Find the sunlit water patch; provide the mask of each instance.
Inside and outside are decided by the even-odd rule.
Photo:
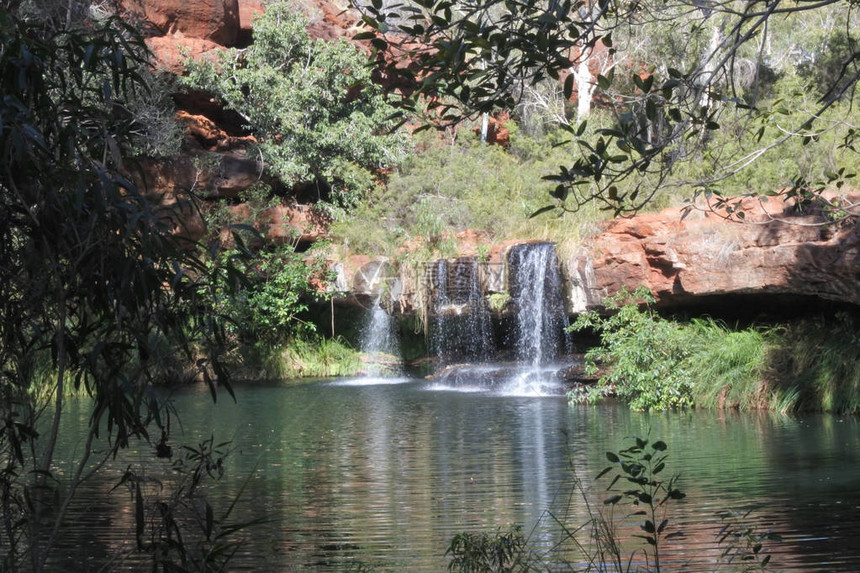
[[[518,397],[534,397],[559,396],[564,394],[565,387],[560,377],[561,372],[570,364],[560,365],[528,366],[518,363],[510,364],[482,364],[476,365],[466,364],[449,366],[432,377],[432,382],[426,389],[437,391],[470,392],[482,392],[499,396]]]

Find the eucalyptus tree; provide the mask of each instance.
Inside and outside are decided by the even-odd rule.
[[[559,82],[567,99],[578,83],[583,94],[584,68],[589,67],[605,108],[614,116],[613,124],[588,127],[583,109],[579,122],[567,121],[573,147],[571,162],[554,175],[556,202],[542,210],[573,209],[595,201],[616,214],[636,212],[653,200],[661,189],[684,185],[710,196],[731,215],[734,206],[720,197],[719,183],[757,164],[764,155],[794,140],[813,144],[824,131],[838,130],[842,149],[853,153],[856,128],[851,119],[851,104],[860,70],[860,50],[856,43],[855,0],[787,1],[687,0],[599,0],[590,3],[567,0],[410,0],[395,8],[365,2],[361,8],[370,30],[361,35],[382,51],[397,45],[422,63],[417,73],[392,67],[388,72],[408,75],[416,88],[408,108],[429,97],[436,122],[459,123],[496,108],[515,109],[534,87],[548,79]],[[816,74],[821,66],[807,66],[806,75],[820,96],[811,109],[795,104],[791,98],[761,97],[777,75],[803,75],[803,61],[811,62],[813,52],[820,62],[829,55],[828,72]],[[852,174],[845,171],[829,174],[821,184],[799,175],[782,195],[804,201],[821,201],[835,218],[855,217],[855,205],[831,202],[821,193],[827,185],[839,185]],[[727,138],[756,144],[732,155],[710,153],[716,158],[710,168],[690,179],[683,165],[700,163],[721,131],[731,131]],[[836,55],[813,45],[820,28],[809,26],[814,19],[836,23],[837,31],[822,36],[840,48]],[[604,51],[613,61],[597,71],[582,60]],[[387,24],[393,17],[398,23],[396,29]]]
[[[142,125],[125,103],[147,85],[142,71],[148,64],[148,52],[136,31],[114,20],[58,28],[0,8],[0,398],[0,569],[43,572],[61,535],[67,511],[82,482],[98,470],[109,457],[138,440],[153,443],[161,439],[161,452],[167,451],[169,417],[153,390],[153,377],[177,352],[186,351],[184,359],[197,364],[215,392],[211,372],[218,372],[219,329],[214,316],[198,306],[199,295],[208,289],[206,270],[191,247],[172,235],[176,222],[154,199],[141,193],[130,180],[128,156]],[[64,477],[56,472],[58,443],[69,392],[92,396],[92,409],[81,455]]]

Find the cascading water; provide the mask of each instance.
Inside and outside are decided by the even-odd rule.
[[[515,344],[518,360],[536,368],[555,359],[561,351],[569,351],[569,341],[566,329],[569,325],[562,295],[563,285],[554,243],[529,243],[512,247],[509,258],[511,292],[516,310],[515,331]]]
[[[364,374],[357,378],[342,379],[332,384],[342,386],[362,386],[384,384],[395,384],[410,380],[399,375],[400,352],[399,341],[396,331],[396,321],[380,304],[381,297],[377,297],[369,311],[366,321],[360,333],[360,349],[364,357]]]
[[[391,373],[391,367],[385,365],[395,362],[400,354],[399,341],[395,331],[396,324],[394,319],[380,304],[378,296],[369,312],[367,323],[362,331],[361,342],[361,350],[368,359],[366,370],[367,377],[379,377],[387,373]]]
[[[514,345],[518,361],[522,364],[514,377],[503,389],[504,393],[522,395],[541,395],[552,392],[559,385],[555,378],[559,368],[552,363],[561,353],[570,351],[570,341],[566,329],[569,325],[563,298],[563,285],[554,243],[529,243],[513,246],[509,254],[509,281],[515,312]]]
[[[400,347],[396,321],[382,306],[380,302],[381,297],[377,296],[367,315],[367,319],[360,332],[360,349],[362,353],[364,362],[363,375],[359,377],[344,379],[334,382],[333,385],[344,386],[366,386],[384,384],[395,384],[409,381],[409,378],[400,375]]]
[[[431,348],[442,363],[461,362],[480,362],[490,357],[495,348],[489,311],[481,289],[478,260],[473,257],[465,257],[450,261],[443,259],[436,261],[430,271],[432,298]]]
[[[443,364],[451,364],[452,356],[466,363],[449,366],[436,376],[435,388],[463,391],[489,391],[507,395],[540,396],[560,393],[563,389],[558,377],[561,366],[555,362],[561,354],[570,350],[569,338],[565,330],[568,324],[563,297],[563,285],[554,245],[550,243],[529,243],[512,247],[508,257],[508,280],[515,314],[510,342],[515,350],[517,365],[493,363],[474,365],[476,356],[490,357],[492,338],[481,333],[491,331],[489,312],[483,307],[483,314],[474,311],[460,314],[466,321],[454,322],[448,315],[457,307],[449,293],[452,273],[447,261],[439,261],[433,269],[434,287],[437,293],[434,299],[434,347]],[[476,281],[470,290],[468,299],[485,303]],[[471,353],[462,358],[457,353]],[[467,276],[461,269],[460,276]]]

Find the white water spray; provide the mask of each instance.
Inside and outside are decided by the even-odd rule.
[[[395,320],[380,304],[381,297],[377,297],[369,313],[368,320],[362,331],[361,342],[361,351],[367,357],[366,370],[366,377],[380,377],[387,373],[391,374],[391,367],[386,367],[386,364],[392,364],[398,361],[400,353],[398,337],[395,332],[396,328]]]

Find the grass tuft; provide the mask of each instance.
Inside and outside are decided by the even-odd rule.
[[[697,319],[687,322],[665,319],[632,303],[621,306],[615,314],[605,318],[593,313],[581,316],[574,328],[591,328],[600,333],[602,345],[586,354],[587,367],[605,372],[596,388],[572,395],[571,400],[595,400],[612,393],[639,409],[665,409],[688,406],[709,408],[768,409],[785,413],[806,410],[860,414],[860,334],[853,318],[845,313],[829,318],[810,318],[776,326],[735,329],[712,319]]]

